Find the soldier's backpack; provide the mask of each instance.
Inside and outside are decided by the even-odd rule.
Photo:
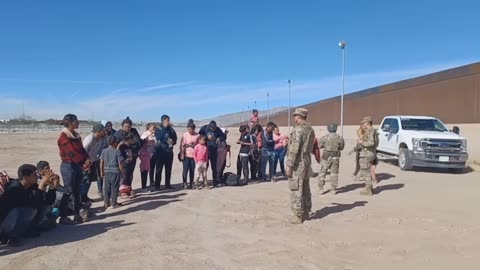
[[[246,184],[245,180],[242,180],[241,177],[233,173],[229,172],[228,172],[223,175],[224,182],[225,182],[227,186],[242,186]]]

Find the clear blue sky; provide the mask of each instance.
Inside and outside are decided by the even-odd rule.
[[[163,113],[170,114],[174,120],[197,119],[245,109],[257,100],[259,109],[267,109],[266,93],[270,91],[271,107],[288,105],[287,79],[293,80],[293,105],[299,105],[340,94],[341,53],[337,43],[344,38],[347,42],[347,93],[378,85],[478,61],[480,57],[479,1],[226,1],[197,1],[30,1],[16,0],[0,2],[0,119],[18,116],[24,103],[26,113],[40,119],[50,117],[59,118],[69,111],[85,118],[118,120],[129,114],[133,120],[158,120]]]

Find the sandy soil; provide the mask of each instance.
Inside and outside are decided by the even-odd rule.
[[[480,247],[480,218],[478,214],[480,182],[479,173],[473,171],[460,175],[437,171],[401,172],[396,165],[381,162],[377,170],[380,181],[374,197],[363,197],[359,195],[361,184],[352,181],[353,157],[346,154],[342,156],[340,179],[341,191],[337,196],[313,194],[313,209],[316,213],[312,220],[298,226],[287,224],[286,220],[290,213],[287,182],[253,184],[245,187],[228,187],[207,191],[178,190],[174,191],[142,194],[120,209],[96,213],[92,221],[75,227],[60,226],[36,239],[28,240],[24,246],[14,249],[0,248],[0,269],[209,269],[426,269],[478,269],[478,251]],[[56,143],[57,134],[35,135],[0,135],[0,166],[15,176],[17,167],[23,163],[35,163],[41,159],[48,160],[57,171],[60,163]],[[469,150],[477,157],[480,149],[473,141],[475,128],[469,126],[461,130],[470,140]],[[181,165],[176,161],[174,165],[173,183],[181,183]],[[354,128],[346,128],[347,150],[353,147]],[[239,150],[235,143],[238,134],[232,132],[229,138],[234,154]],[[317,179],[311,179],[312,192],[316,190]],[[92,184],[91,197],[96,198],[96,186]],[[140,180],[138,172],[133,185],[138,188]],[[98,202],[92,207],[98,210],[102,203]],[[324,132],[324,128],[316,128],[319,133]],[[234,164],[230,171],[235,171]]]

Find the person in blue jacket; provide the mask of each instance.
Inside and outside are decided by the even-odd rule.
[[[167,115],[163,115],[161,118],[161,125],[156,129],[155,133],[156,141],[156,153],[157,165],[155,181],[155,187],[158,191],[160,189],[161,179],[164,166],[165,168],[165,189],[174,189],[171,185],[171,181],[172,167],[174,158],[173,149],[177,142],[177,135],[174,129],[170,124],[170,117]]]
[[[218,155],[217,151],[218,149],[218,145],[222,142],[226,141],[226,136],[224,132],[218,127],[215,121],[211,121],[208,125],[203,126],[199,132],[199,134],[205,136],[207,139],[207,144],[209,157],[210,165],[212,171],[213,181],[213,187],[217,187],[219,183],[219,177],[222,177],[217,175],[217,159]]]

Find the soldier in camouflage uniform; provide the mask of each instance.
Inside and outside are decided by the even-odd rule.
[[[319,177],[319,193],[323,195],[324,189],[325,181],[328,169],[330,172],[330,181],[331,187],[330,191],[332,195],[336,195],[336,189],[338,186],[338,181],[339,165],[341,153],[345,146],[344,139],[336,133],[337,129],[337,124],[331,122],[327,128],[329,133],[321,138],[319,142],[319,147],[324,149],[323,150],[321,165]]]
[[[305,122],[308,114],[308,110],[301,108],[297,108],[294,113],[295,126],[290,135],[290,138],[287,157],[287,172],[290,194],[291,208],[294,214],[290,220],[290,223],[295,224],[299,224],[308,219],[312,205],[309,178],[310,178],[311,162],[311,154],[313,150],[315,135],[313,128]]]
[[[373,188],[371,172],[370,172],[373,160],[375,159],[376,153],[376,144],[375,140],[376,134],[376,130],[372,127],[373,122],[371,117],[364,117],[361,123],[365,131],[363,139],[359,139],[358,143],[363,146],[360,151],[359,155],[360,175],[360,180],[365,181],[366,185],[365,190],[361,192],[361,195],[373,196]]]

